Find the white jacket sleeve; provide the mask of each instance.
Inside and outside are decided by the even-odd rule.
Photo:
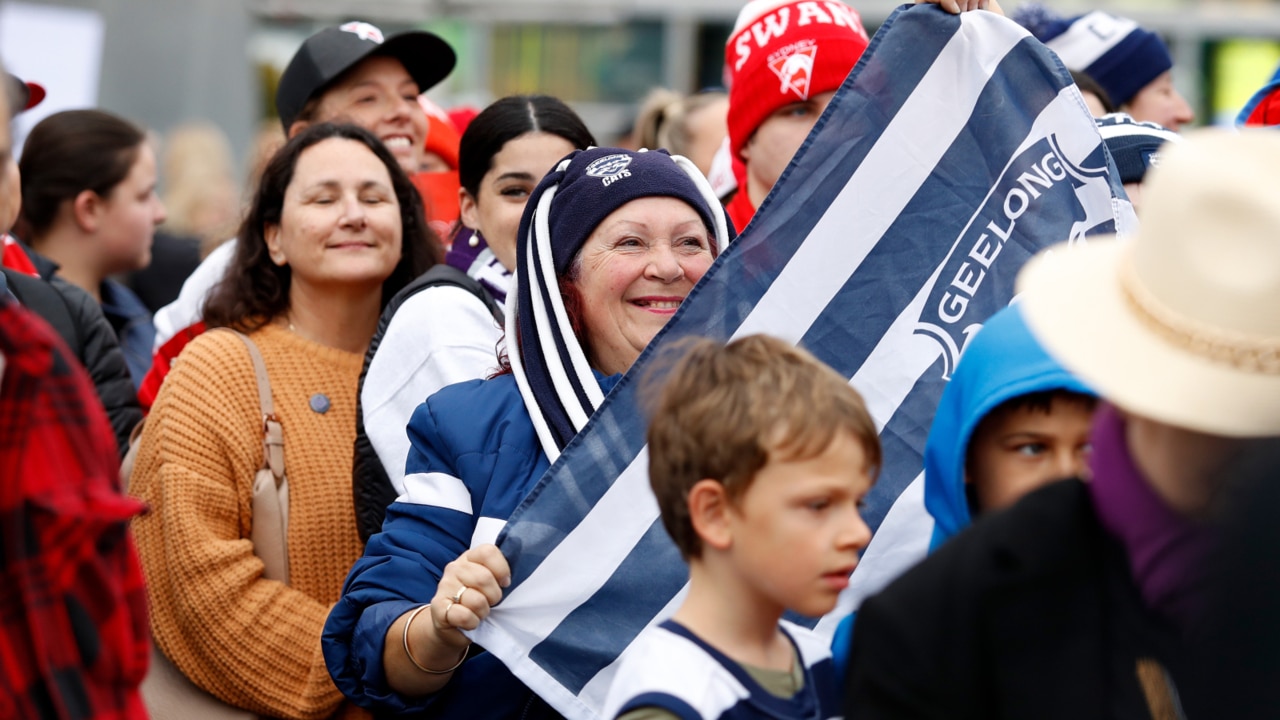
[[[156,331],[153,353],[179,332],[199,321],[203,304],[210,291],[223,277],[231,261],[237,241],[233,238],[221,244],[210,253],[184,282],[177,298],[171,303],[161,308],[154,314],[153,321]]]
[[[467,290],[454,286],[437,286],[423,290],[407,300],[395,313],[368,368],[361,395],[365,431],[398,495],[404,493],[405,463],[410,446],[406,427],[415,409],[431,395],[447,385],[488,376],[498,369],[497,348],[502,338],[502,331],[483,302]]]

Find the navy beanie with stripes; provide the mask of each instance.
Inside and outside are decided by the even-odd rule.
[[[1098,129],[1116,165],[1122,183],[1141,183],[1149,169],[1158,163],[1159,151],[1166,142],[1180,142],[1180,136],[1156,123],[1136,121],[1126,113],[1112,113],[1096,119]]]
[[[1012,17],[1058,55],[1068,70],[1086,73],[1101,85],[1115,105],[1119,107],[1131,101],[1138,92],[1172,67],[1172,59],[1166,45],[1158,35],[1141,27],[1132,20],[1097,11],[1068,19],[1062,18],[1035,4],[1021,7]]]
[[[597,226],[610,214],[630,201],[646,197],[672,197],[682,200],[696,210],[712,235],[716,226],[706,199],[687,173],[680,169],[665,150],[633,151],[605,147],[576,151],[567,157],[569,164],[563,171],[553,171],[542,182],[559,184],[552,202],[548,219],[556,274],[563,277],[574,257]]]

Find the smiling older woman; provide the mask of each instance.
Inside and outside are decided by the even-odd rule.
[[[412,446],[406,466],[406,494],[389,508],[382,533],[371,538],[326,626],[323,650],[338,687],[360,706],[394,714],[428,710],[434,718],[559,717],[492,656],[471,646],[461,630],[475,628],[501,598],[511,570],[493,542],[505,521],[653,337],[665,325],[729,239],[728,224],[709,186],[690,161],[664,153],[599,148],[571,154],[543,179],[528,202],[520,225],[516,295],[508,300],[507,338],[519,340],[505,372],[491,379],[454,385],[435,394],[416,410],[408,429]]]
[[[152,629],[158,646],[185,676],[226,703],[274,718],[313,718],[358,715],[329,680],[320,652],[320,635],[330,604],[337,600],[342,579],[361,551],[355,527],[350,484],[357,384],[364,353],[384,302],[439,257],[440,247],[424,222],[419,197],[393,155],[371,133],[355,126],[321,124],[297,134],[269,163],[241,231],[231,266],[205,308],[204,319],[211,328],[229,327],[248,334],[263,356],[285,442],[284,454],[289,482],[288,543],[289,583],[266,579],[250,538],[252,481],[263,460],[263,424],[256,379],[246,347],[229,332],[206,332],[186,347],[156,400],[141,442],[130,490],[152,508],[133,525],[148,584]]]

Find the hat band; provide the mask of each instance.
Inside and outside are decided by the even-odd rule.
[[[1280,341],[1269,341],[1212,327],[1177,314],[1164,306],[1142,286],[1130,261],[1126,259],[1120,270],[1120,285],[1122,294],[1140,322],[1166,340],[1191,353],[1212,361],[1227,364],[1245,372],[1280,376]]]

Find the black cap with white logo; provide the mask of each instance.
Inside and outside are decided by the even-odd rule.
[[[443,80],[456,65],[456,54],[444,40],[429,32],[411,31],[384,38],[378,27],[362,22],[351,22],[335,28],[326,28],[307,39],[293,57],[281,77],[276,96],[277,110],[286,133],[308,101],[318,94],[342,74],[368,57],[375,55],[389,56],[399,60],[423,92]]]

